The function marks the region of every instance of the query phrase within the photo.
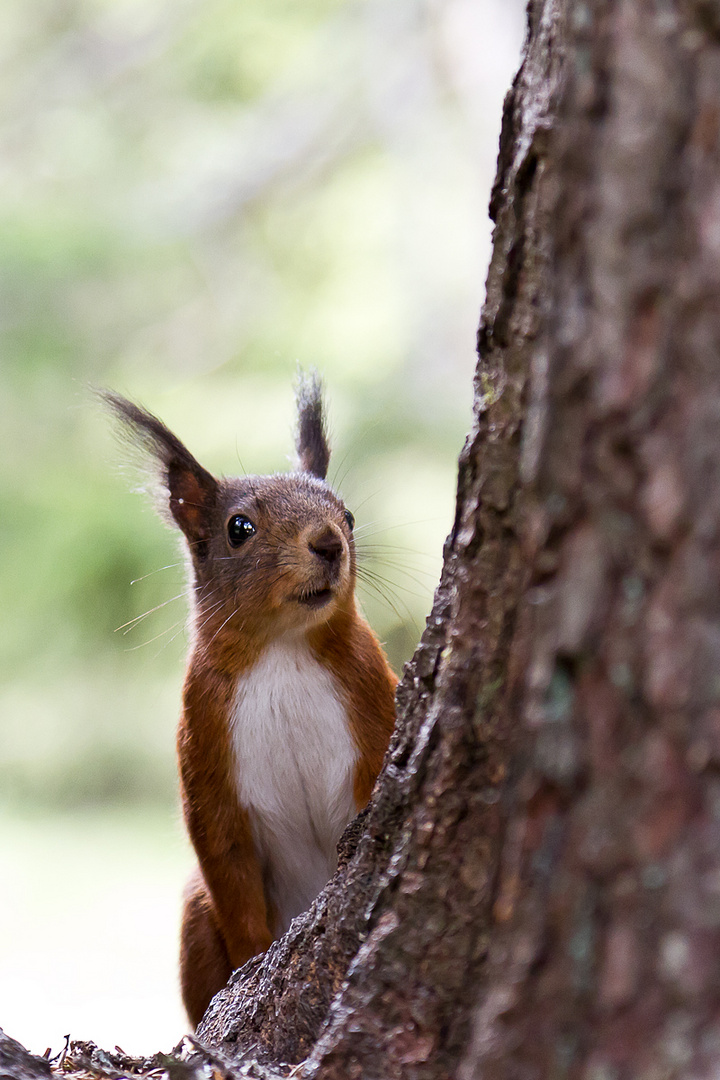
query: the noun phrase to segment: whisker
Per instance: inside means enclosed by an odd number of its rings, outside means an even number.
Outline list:
[[[411,521],[397,522],[391,525],[385,525],[376,531],[373,535],[379,535],[400,529],[418,527],[416,526],[437,523],[446,519],[439,517],[419,519],[415,521]],[[363,524],[355,529],[356,535],[361,532],[366,531],[369,527],[382,521],[382,519],[377,519],[377,521]]]
[[[211,620],[214,615],[222,608],[226,600],[222,597],[200,613],[203,617],[201,622],[197,621],[195,625],[195,629],[197,633],[200,633]]]
[[[153,643],[172,631],[179,625],[177,621],[170,626],[146,641],[135,645],[127,647],[126,651],[135,651],[145,647]],[[180,625],[184,627],[185,624],[183,620]],[[176,635],[175,635],[169,640],[172,641]]]
[[[382,493],[382,489],[378,489],[375,491],[370,493],[363,499],[358,503],[355,504],[355,507],[358,511],[362,509],[362,507]]]
[[[361,543],[357,546],[357,550],[362,553],[369,552],[375,552],[381,555],[389,554],[400,556],[410,555],[429,560],[440,559],[440,552],[436,555],[428,551],[394,544],[369,544],[363,539]]]
[[[333,489],[339,490],[340,489],[350,470],[350,466],[346,469],[341,478],[338,478],[340,471],[347,461],[350,454],[350,450],[346,450],[341,460],[333,470],[332,478],[330,482]]]
[[[186,630],[187,626],[187,622],[183,622],[179,627],[175,634],[170,638],[156,654],[158,657],[163,650],[163,649],[168,647],[178,636]],[[175,626],[179,625],[176,622]]]
[[[237,613],[239,609],[237,606],[231,613],[223,622],[208,643],[207,648],[213,643],[215,639],[224,627]],[[242,627],[239,629],[242,630]]]
[[[245,467],[239,453],[238,440],[238,435],[236,435],[235,446],[236,453],[237,459],[241,469],[244,476],[248,475]]]
[[[185,591],[184,591],[169,599],[164,601],[140,615],[135,617],[124,624],[116,628],[114,632],[123,631],[125,635],[138,624],[150,615],[171,603],[185,596]]]
[[[404,624],[407,618],[403,616],[396,606],[375,582],[370,580],[362,580],[361,585],[363,589],[371,589],[379,598],[395,615],[400,623]],[[411,622],[415,625],[415,620],[408,614]]]
[[[402,571],[408,568],[408,562],[405,554],[361,549],[357,554],[359,562],[363,565],[376,562],[383,566],[396,568]],[[439,567],[441,562],[440,557],[428,556],[426,562],[433,565],[433,571],[410,564],[410,568],[417,573],[429,577],[436,577],[435,566]],[[408,552],[407,555],[414,557],[423,554],[419,553]]]
[[[178,562],[161,567],[160,567],[136,579],[130,581],[131,586],[136,584],[164,570],[178,567],[182,565],[182,562]]]
[[[401,598],[399,594],[399,590],[416,599],[425,600],[425,594],[409,588],[405,585],[401,585],[382,575],[374,571],[369,571],[369,576],[380,585],[393,593],[400,603]],[[368,576],[363,579],[368,581]],[[411,614],[408,608],[408,614]],[[423,583],[416,583],[421,585]]]
[[[401,589],[417,599],[424,599],[429,592],[431,585],[437,582],[438,575],[427,572],[410,570],[403,566],[390,564],[389,568],[394,574],[398,574],[422,591],[417,592],[409,588],[408,585],[391,577],[386,577],[380,574],[371,566],[362,566],[363,570],[376,575],[378,579],[397,589]]]
[[[382,522],[382,518],[368,522],[365,522],[361,524],[356,524],[354,531],[354,537],[357,541],[358,536],[364,537],[365,533],[371,528]],[[382,532],[384,530],[378,530],[378,532]]]
[[[381,584],[396,593],[401,589],[411,595],[417,595],[413,591],[385,576],[375,569],[369,566],[362,566],[358,568],[358,576],[363,580],[371,580]]]
[[[221,598],[211,605],[209,610],[202,612],[206,616],[203,620],[196,628],[198,633],[204,628],[216,612],[226,602],[223,595]],[[187,623],[183,622],[175,634],[164,644],[163,648],[168,647],[176,638],[181,633],[185,630]],[[220,589],[213,589],[210,595],[217,593]],[[163,650],[161,648],[157,655]],[[175,626],[179,625],[176,622]]]
[[[379,575],[365,568],[360,568],[358,575],[358,579],[362,587],[372,588],[375,592],[394,613],[400,622],[409,621],[417,630],[417,622],[407,604],[394,586]],[[401,614],[398,605],[404,609],[405,615]]]
[[[160,656],[164,649],[168,648],[177,637],[186,630],[188,622],[184,621],[180,624],[179,628],[171,638],[169,638],[155,654],[153,660]]]

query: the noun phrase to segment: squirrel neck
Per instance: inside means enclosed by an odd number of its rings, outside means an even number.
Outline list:
[[[352,640],[355,628],[360,618],[356,608],[354,595],[350,594],[346,599],[335,603],[335,610],[326,621],[304,628],[292,628],[276,634],[259,619],[251,632],[238,634],[237,627],[231,627],[231,619],[224,627],[218,615],[204,621],[202,611],[195,612],[193,629],[194,639],[189,668],[210,670],[218,675],[233,679],[254,667],[269,647],[282,641],[305,643],[320,662],[327,658],[339,658]],[[331,660],[329,666],[336,666]]]

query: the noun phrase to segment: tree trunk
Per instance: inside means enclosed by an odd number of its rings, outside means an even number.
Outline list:
[[[480,332],[474,427],[460,458],[457,511],[432,616],[399,690],[397,731],[369,809],[344,837],[340,869],[314,905],[268,953],[245,966],[211,1005],[198,1034],[203,1043],[236,1061],[303,1062],[298,1075],[326,1080],[398,1078],[645,1080],[716,1077],[720,1072],[720,154],[720,5],[711,0],[532,0],[525,58],[505,105],[498,174],[490,208],[497,225]]]
[[[711,1076],[720,1066],[720,410],[720,168],[720,9],[715,1],[538,0],[530,5],[527,53],[506,104],[492,211],[497,224],[479,340],[475,427],[461,455],[457,511],[432,618],[399,692],[399,728],[362,832],[330,887],[284,940],[244,969],[210,1009],[199,1034],[206,1043],[233,1053],[251,1046],[265,1062],[306,1060],[302,1075],[317,1077],[540,1077]]]
[[[472,1005],[487,952],[510,789],[506,783],[523,735],[515,719],[522,695],[523,669],[511,656],[518,606],[529,577],[518,506],[520,441],[526,382],[543,320],[549,223],[536,139],[552,123],[561,58],[550,17],[530,41],[525,62],[507,102],[494,206],[498,221],[481,332],[474,429],[461,455],[457,513],[433,610],[418,651],[405,672],[398,695],[399,721],[383,774],[360,831],[347,838],[339,872],[317,902],[265,956],[248,963],[212,1005],[197,1034],[205,1044],[235,1055],[250,1048],[265,1063],[307,1059],[303,1074],[327,1077],[437,1077],[452,1073],[468,1041]]]
[[[533,353],[522,465],[525,551],[532,571],[510,656],[524,656],[525,686],[519,713],[524,753],[506,829],[493,934],[477,997],[472,1041],[460,1074],[464,1077],[696,1078],[717,1076],[720,1069],[720,49],[720,6],[715,2],[598,2],[568,5],[565,23],[567,81],[553,135],[552,257],[544,338]]]

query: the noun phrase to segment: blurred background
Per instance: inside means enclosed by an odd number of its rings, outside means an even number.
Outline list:
[[[227,473],[285,470],[292,445],[292,385],[297,363],[321,370],[326,383],[334,453],[330,475],[356,516],[372,581],[360,599],[398,671],[412,652],[428,613],[453,512],[457,455],[470,424],[475,336],[489,251],[488,198],[494,172],[503,98],[518,63],[525,18],[521,0],[33,0],[2,0],[0,21],[0,1026],[35,1052],[60,1050],[65,1033],[138,1053],[170,1048],[186,1028],[177,990],[176,941],[181,887],[191,861],[177,809],[173,738],[186,643],[183,563],[177,538],[157,520],[90,389],[107,385],[141,401],[167,421],[206,467]]]

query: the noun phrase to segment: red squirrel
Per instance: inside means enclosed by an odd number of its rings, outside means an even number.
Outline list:
[[[189,556],[192,642],[185,678],[177,743],[183,812],[198,863],[185,891],[181,929],[180,974],[183,1000],[190,1022],[196,1027],[214,995],[225,986],[231,973],[285,932],[293,918],[310,905],[337,868],[336,845],[345,827],[368,800],[387,748],[394,721],[394,693],[397,681],[372,630],[358,612],[355,599],[356,563],[352,514],[325,480],[330,457],[319,381],[315,377],[301,379],[298,391],[297,470],[287,474],[217,479],[204,469],[169,429],[152,414],[113,392],[104,398],[135,442],[139,442],[157,466],[169,516],[184,534]]]

